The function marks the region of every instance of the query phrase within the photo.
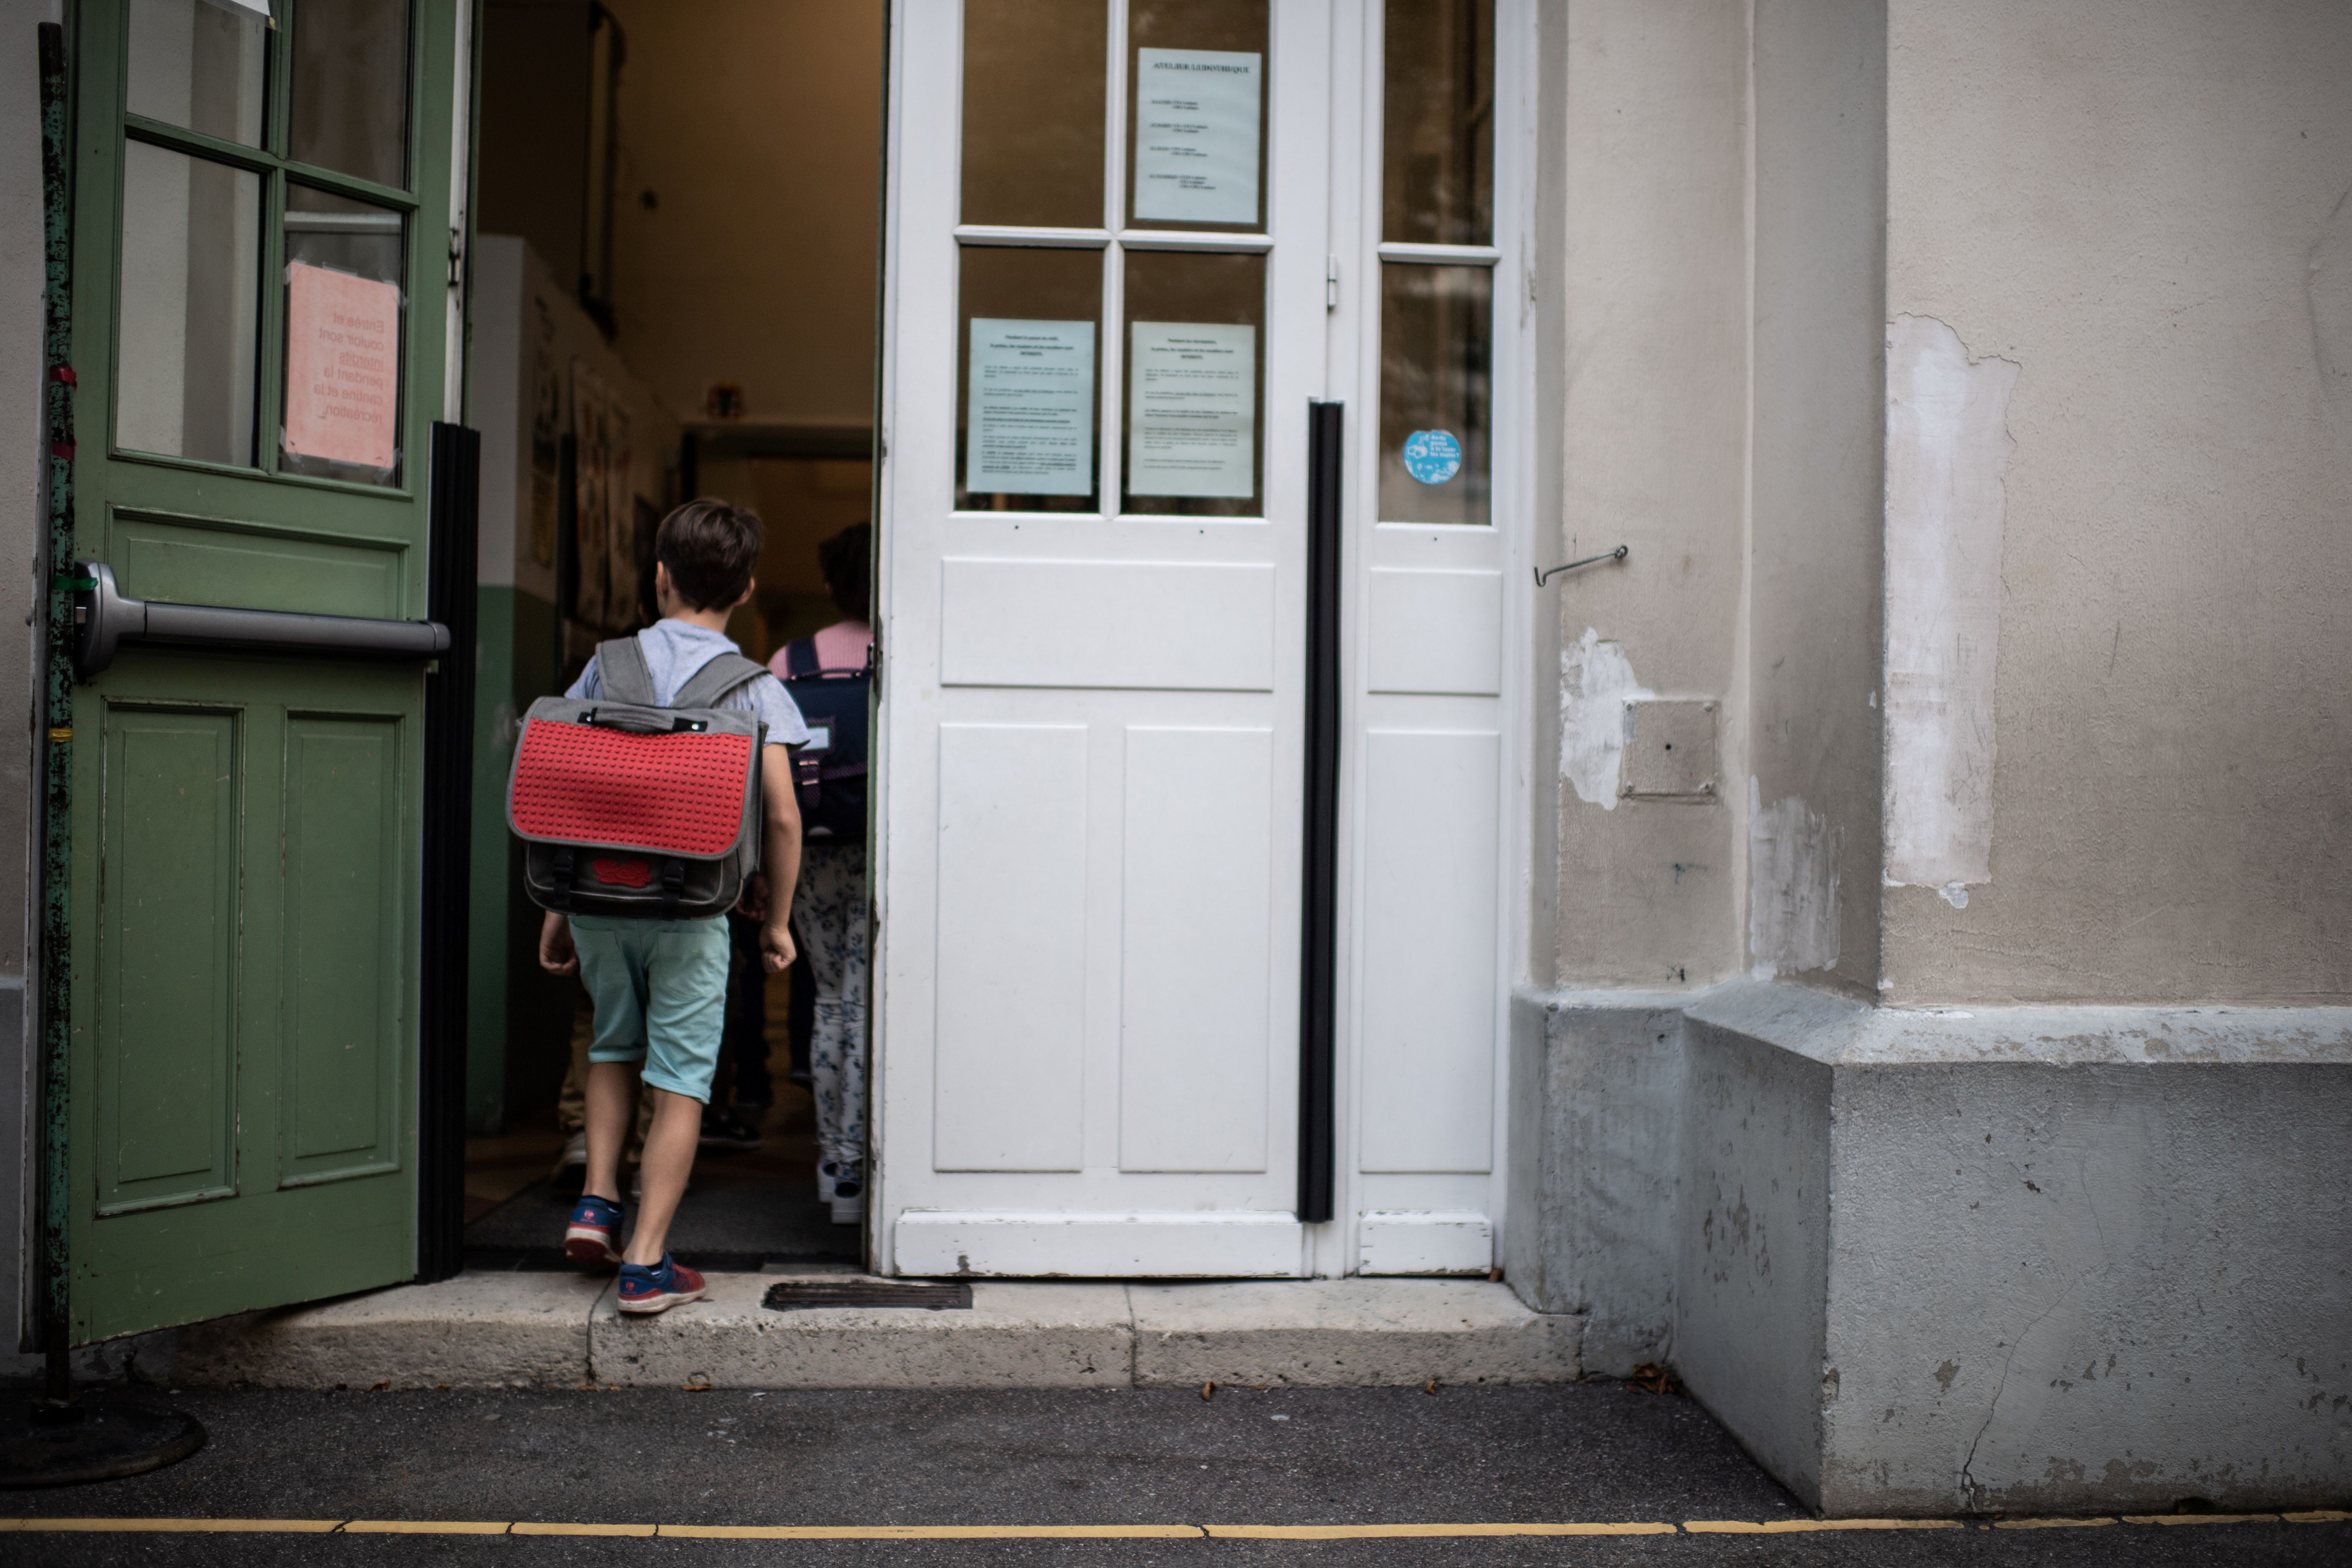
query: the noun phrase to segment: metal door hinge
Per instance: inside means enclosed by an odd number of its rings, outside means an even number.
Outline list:
[[[1327,262],[1325,300],[1327,310],[1336,310],[1339,305],[1340,268],[1339,259],[1336,254],[1327,255]]]

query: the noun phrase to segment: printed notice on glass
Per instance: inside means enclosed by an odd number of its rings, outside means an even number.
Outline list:
[[[1078,321],[1033,321],[974,317],[971,324],[965,489],[974,494],[1085,495],[1092,492],[1095,323]]]
[[[400,294],[398,286],[298,261],[287,267],[287,404],[284,415],[284,447],[290,453],[382,472],[395,466]]]
[[[1255,327],[1248,325],[1139,321],[1132,322],[1127,492],[1133,496],[1248,498],[1255,492]]]
[[[1167,221],[1255,226],[1257,223],[1262,56],[1258,53],[1144,48],[1138,50],[1134,216],[1137,222]]]

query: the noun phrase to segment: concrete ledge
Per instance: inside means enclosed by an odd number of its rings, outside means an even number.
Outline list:
[[[1325,1387],[1572,1381],[1583,1320],[1531,1311],[1505,1287],[1482,1281],[1400,1279],[1154,1285],[976,1281],[970,1310],[835,1309],[776,1312],[761,1304],[778,1275],[710,1274],[708,1298],[646,1319],[618,1314],[606,1276],[492,1272],[272,1312],[244,1314],[182,1330],[168,1378],[194,1385],[460,1387],[578,1384],[751,1388],[1062,1388],[1223,1383]]]
[[[468,1274],[436,1285],[404,1287],[280,1310],[242,1314],[182,1329],[171,1363],[170,1381],[185,1384],[320,1388],[341,1384],[362,1389],[383,1381],[396,1388],[577,1384],[588,1367],[590,1307],[610,1286],[606,1276],[502,1273]]]
[[[1501,1284],[1419,1279],[1319,1280],[1255,1281],[1192,1286],[1133,1285],[1135,1385],[1196,1385],[1207,1380],[1249,1385],[1347,1387],[1419,1384],[1433,1379],[1450,1384],[1570,1382],[1578,1376],[1581,1319],[1533,1312]]]
[[[648,1319],[624,1317],[609,1296],[598,1301],[587,1332],[591,1364],[597,1382],[622,1386],[679,1386],[696,1383],[731,1388],[1057,1388],[1125,1385],[1129,1382],[1133,1336],[1124,1285],[975,1282],[971,1310],[766,1310],[761,1303],[775,1275],[711,1275],[707,1298]]]

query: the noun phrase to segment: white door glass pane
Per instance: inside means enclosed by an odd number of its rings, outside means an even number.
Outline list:
[[[1390,263],[1381,268],[1381,322],[1379,517],[1381,521],[1483,524],[1489,523],[1489,356],[1492,276],[1486,268]]]
[[[131,113],[247,145],[259,145],[262,134],[268,26],[267,5],[250,5],[236,0],[131,0],[128,9],[129,61],[127,108]]]
[[[1386,0],[1384,25],[1382,239],[1400,242],[1483,246],[1492,242],[1495,80],[1493,0]]]
[[[1226,516],[1259,516],[1259,433],[1266,258],[1257,254],[1128,252],[1125,299],[1129,359],[1123,509],[1130,513]]]
[[[1096,436],[1102,258],[1097,251],[966,247],[961,253],[956,508],[960,510],[1097,511],[1098,444]]]
[[[1108,7],[1104,0],[966,0],[964,34],[961,222],[980,225],[1098,227],[1103,222],[1105,197],[1104,149]]]
[[[1135,226],[1255,230],[1264,226],[1268,23],[1265,0],[1132,0],[1128,40],[1130,97],[1129,169],[1130,220]]]
[[[121,448],[238,465],[253,463],[261,184],[258,175],[133,141],[126,143],[116,399],[116,443]]]

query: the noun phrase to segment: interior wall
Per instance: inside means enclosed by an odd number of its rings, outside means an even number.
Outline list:
[[[1757,0],[1754,8],[1754,316],[1748,753],[1745,772],[1724,770],[1748,807],[1748,958],[1750,967],[1870,997],[1878,977],[1883,468],[1885,37],[1884,0]]]
[[[1559,332],[1538,353],[1560,360],[1560,536],[1571,556],[1629,545],[1628,560],[1557,577],[1542,591],[1557,597],[1560,746],[1556,978],[1560,986],[1698,986],[1738,969],[1741,950],[1735,916],[1745,868],[1730,765],[1719,767],[1713,798],[1697,802],[1619,798],[1625,697],[1649,694],[1717,699],[1719,755],[1738,758],[1743,701],[1735,665],[1741,630],[1747,335],[1747,23],[1744,8],[1710,0],[1595,0],[1567,11],[1564,89]]]
[[[1981,658],[1935,662],[1908,739],[1890,714],[1887,800],[1890,879],[1884,921],[1888,997],[1898,1002],[2090,1001],[2340,1003],[2352,994],[2352,8],[2288,0],[2216,5],[2187,0],[1993,0],[1966,7],[1896,0],[1889,5],[1887,314],[1900,350],[1889,362],[1889,595],[1998,640]],[[1915,765],[1910,742],[1977,759],[1989,783]],[[1931,577],[1994,563],[1978,611]],[[1990,734],[1938,730],[1934,712],[1988,716]],[[1892,564],[1907,548],[1927,575]]]
[[[872,423],[884,0],[606,0],[628,39],[620,107],[621,161],[615,240],[616,347],[681,418],[699,417],[709,384],[730,382],[743,388],[745,418],[761,423],[864,426]]]

